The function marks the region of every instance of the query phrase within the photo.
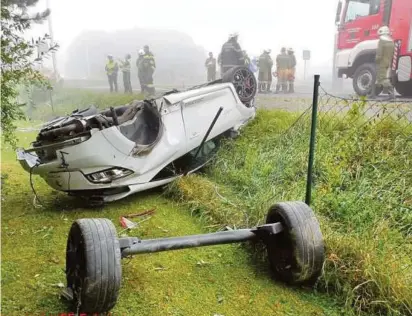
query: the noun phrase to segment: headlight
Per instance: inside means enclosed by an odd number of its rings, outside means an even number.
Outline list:
[[[106,170],[97,172],[86,175],[85,175],[87,179],[91,182],[96,183],[109,183],[113,181],[130,175],[133,174],[133,171],[127,169],[121,168],[114,168]]]

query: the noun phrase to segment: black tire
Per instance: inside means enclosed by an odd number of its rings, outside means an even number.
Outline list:
[[[372,82],[376,81],[376,74],[375,65],[371,63],[366,63],[360,65],[355,71],[353,77],[353,83],[352,81],[354,91],[360,96],[366,96],[370,94],[372,89]],[[378,95],[384,90],[380,87],[376,87],[376,94]]]
[[[310,284],[316,281],[322,270],[325,254],[323,238],[318,222],[311,208],[304,203],[299,201],[293,202],[284,202],[273,205],[269,210],[266,219],[266,223],[273,223],[278,222],[282,223],[284,230],[270,238],[267,244],[267,251],[271,269],[277,279],[290,284]]]
[[[244,66],[237,66],[230,69],[223,74],[222,78],[222,82],[228,82],[232,83],[236,91],[239,98],[243,103],[247,103],[253,100],[257,92],[257,83],[255,75],[248,68]]]
[[[395,86],[396,91],[402,96],[405,97],[412,97],[412,80],[405,82],[400,82],[396,81]]]
[[[117,299],[121,283],[121,254],[118,240],[116,230],[113,224],[109,219],[79,219],[72,224],[68,237],[66,253],[66,271],[67,287],[73,291],[74,302],[74,307],[85,313],[104,313],[109,311],[115,306]]]

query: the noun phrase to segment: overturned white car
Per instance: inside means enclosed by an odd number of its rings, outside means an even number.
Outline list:
[[[217,148],[221,138],[227,136],[231,137],[255,115],[256,109],[253,103],[257,88],[257,83],[253,74],[246,67],[236,67],[226,73],[221,79],[180,92],[173,90],[153,100],[135,101],[127,105],[100,111],[93,106],[85,110],[75,111],[70,115],[54,119],[43,126],[30,149],[17,149],[17,157],[24,169],[32,174],[38,174],[54,189],[85,198],[93,202],[109,202],[123,198],[133,193],[164,185],[183,175],[196,171],[208,162]]]

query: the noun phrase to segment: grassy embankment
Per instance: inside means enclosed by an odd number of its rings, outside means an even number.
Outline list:
[[[346,118],[324,118],[318,132],[316,154],[315,180],[316,185],[312,205],[320,221],[327,248],[327,258],[324,268],[324,273],[317,286],[319,290],[326,291],[341,301],[346,307],[347,314],[365,312],[375,315],[412,315],[412,126],[406,122],[386,120],[378,124],[360,126],[361,118],[358,124],[350,124],[348,115]],[[247,127],[238,141],[223,148],[205,176],[195,175],[183,179],[173,186],[171,192],[182,201],[191,204],[193,210],[212,223],[241,227],[262,223],[269,205],[277,201],[304,200],[309,137],[308,132],[308,122],[296,125],[285,135],[278,137],[296,119],[297,115],[279,111],[261,110],[254,122]]]

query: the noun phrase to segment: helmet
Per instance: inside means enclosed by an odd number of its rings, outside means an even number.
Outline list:
[[[109,58],[113,58],[113,55],[109,54],[106,56]]]
[[[144,56],[144,50],[142,49],[141,48],[138,52],[138,54],[142,56],[143,54]]]
[[[238,37],[239,33],[238,35],[238,32],[234,32],[229,35],[229,39]]]
[[[288,52],[294,52],[293,48],[288,48]]]
[[[386,35],[390,35],[391,33],[390,29],[388,28],[390,27],[384,26],[380,27],[378,30],[378,34],[379,36]]]

